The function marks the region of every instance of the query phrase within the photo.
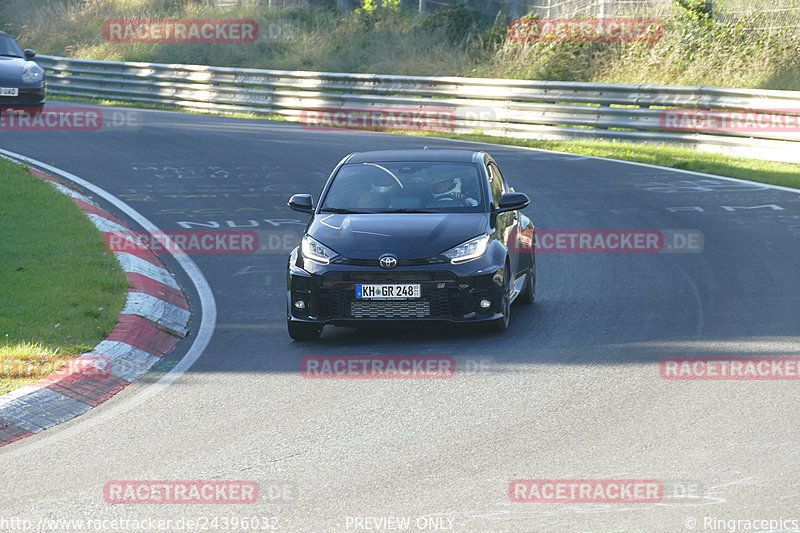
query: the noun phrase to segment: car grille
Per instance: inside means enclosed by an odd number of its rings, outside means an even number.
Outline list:
[[[319,293],[319,309],[321,318],[340,319],[423,319],[450,318],[457,305],[453,305],[459,298],[459,290],[456,286],[454,277],[446,273],[414,273],[410,276],[404,272],[400,280],[397,275],[391,280],[381,277],[377,279],[365,273],[358,275],[359,282],[380,281],[401,283],[412,281],[421,282],[421,298],[413,300],[356,300],[354,282],[340,282],[324,283],[324,287]],[[439,283],[450,281],[446,287],[439,287]],[[431,277],[439,278],[432,282]]]
[[[430,302],[424,301],[354,301],[350,303],[351,317],[357,319],[394,319],[425,318],[430,316]]]
[[[423,266],[435,264],[442,264],[447,262],[447,260],[443,258],[426,258],[422,259],[399,259],[396,267],[408,267]],[[379,266],[378,259],[368,259],[346,258],[342,257],[334,260],[333,263],[339,264],[370,267],[375,267]]]
[[[22,106],[38,104],[42,103],[45,98],[45,90],[40,88],[20,88],[17,97],[3,97],[2,104],[4,106],[9,106],[18,105]]]

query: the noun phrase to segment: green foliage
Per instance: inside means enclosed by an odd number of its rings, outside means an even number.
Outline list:
[[[378,0],[363,0],[362,3],[361,11],[369,12],[373,12],[378,10]],[[395,11],[399,9],[400,0],[381,0],[381,9],[395,10]]]
[[[713,5],[711,0],[675,0],[675,4],[682,15],[697,22],[706,22],[711,20],[713,12]]]
[[[795,28],[774,28],[773,14],[751,9],[749,13],[723,17],[711,11],[707,0],[673,0],[673,11],[663,16],[664,36],[655,42],[512,42],[508,37],[506,13],[489,13],[486,1],[462,0],[423,15],[410,9],[399,9],[397,0],[384,0],[380,10],[375,0],[362,1],[360,9],[342,13],[333,3],[285,9],[267,9],[254,3],[223,9],[198,0],[44,0],[34,3],[24,0],[1,0],[6,30],[19,29],[19,43],[40,53],[92,59],[188,63],[274,69],[385,73],[413,75],[456,75],[619,83],[653,83],[787,89],[800,89],[800,32]],[[254,44],[138,44],[108,43],[103,40],[102,21],[119,18],[252,18],[260,23],[262,37]]]
[[[481,14],[474,1],[470,0],[458,0],[455,4],[449,5],[433,12],[427,19],[427,26],[430,28],[438,28],[443,29],[449,38],[453,40],[462,40],[467,39],[481,30],[482,23]]]

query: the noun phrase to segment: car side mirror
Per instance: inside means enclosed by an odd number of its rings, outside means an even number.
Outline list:
[[[528,206],[530,202],[529,198],[525,193],[511,192],[502,195],[499,201],[499,205],[495,210],[496,213],[511,211],[522,209]]]
[[[311,194],[295,194],[290,198],[288,202],[288,206],[293,210],[309,214],[313,213],[313,200]]]
[[[36,52],[34,50],[30,49],[25,49],[24,52],[24,56],[26,60],[30,60],[34,58],[36,56]]]

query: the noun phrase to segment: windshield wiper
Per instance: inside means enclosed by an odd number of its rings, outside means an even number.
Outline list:
[[[327,212],[341,214],[363,214],[366,212],[345,208],[339,208],[325,207],[320,209],[321,212]]]
[[[22,58],[23,56],[12,54],[10,54],[0,53],[0,56],[5,57],[11,57],[18,58]]]
[[[399,208],[397,209],[393,209],[381,210],[377,213],[432,213],[433,211],[419,209],[407,208]]]

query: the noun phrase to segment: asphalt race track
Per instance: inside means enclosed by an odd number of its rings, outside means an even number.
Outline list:
[[[725,530],[712,520],[800,520],[800,425],[797,421],[797,380],[663,380],[658,363],[668,357],[800,356],[800,192],[597,159],[409,136],[349,131],[310,131],[291,124],[134,109],[141,125],[93,132],[0,132],[0,146],[80,176],[123,200],[163,230],[236,229],[260,231],[267,253],[191,255],[212,287],[218,317],[211,342],[193,366],[175,382],[138,401],[160,375],[148,375],[101,406],[69,422],[0,449],[0,520],[26,520],[58,532],[55,520],[107,520],[104,531],[115,530],[110,520],[172,520],[169,531],[184,531],[176,521],[271,517],[258,528],[297,532],[377,531],[410,519],[409,531],[677,532]],[[642,229],[702,231],[703,247],[690,253],[538,253],[537,303],[512,307],[510,330],[501,336],[463,328],[325,329],[320,343],[293,343],[287,335],[285,321],[286,243],[298,239],[305,217],[285,207],[291,193],[318,193],[334,164],[351,151],[422,147],[484,149],[495,157],[511,185],[533,198],[526,211],[539,229]],[[443,355],[456,357],[460,368],[451,379],[305,379],[299,361],[308,355]],[[250,480],[259,483],[259,501],[251,504],[107,504],[103,487],[112,480]],[[512,480],[660,480],[664,495],[657,503],[518,503],[509,499]],[[197,293],[171,256],[165,256],[194,307],[193,324],[200,323]],[[169,358],[176,361],[191,347],[192,333]],[[0,531],[14,531],[20,523],[0,522]],[[786,525],[751,529],[788,532]]]

